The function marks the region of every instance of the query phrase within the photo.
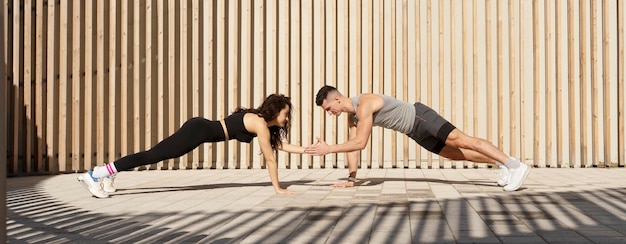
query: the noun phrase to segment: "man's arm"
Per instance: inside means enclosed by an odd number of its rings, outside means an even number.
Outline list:
[[[348,138],[350,139],[342,144],[337,144],[330,146],[325,143],[322,139],[318,138],[318,144],[307,147],[305,151],[307,153],[318,156],[325,155],[330,153],[351,152],[364,149],[369,141],[369,137],[371,133],[373,125],[373,114],[377,111],[374,107],[382,107],[378,103],[383,101],[378,97],[362,97],[356,112],[356,114],[359,120],[356,126],[356,132],[354,137]],[[380,99],[380,101],[374,100],[375,99]]]
[[[353,187],[355,183],[357,172],[358,166],[358,162],[360,151],[356,150],[358,151],[347,152],[346,155],[349,170],[348,181],[346,182],[338,183],[331,186],[333,187]],[[348,120],[349,130],[349,140],[356,137],[356,126],[353,121],[351,116]]]
[[[357,111],[357,117],[359,118],[359,122],[357,123],[355,131],[356,131],[355,135],[350,137],[348,141],[347,141],[342,144],[337,144],[333,146],[328,148],[328,153],[351,152],[364,149],[367,145],[372,130],[373,124],[373,113],[372,109],[367,106],[359,106],[359,108]]]

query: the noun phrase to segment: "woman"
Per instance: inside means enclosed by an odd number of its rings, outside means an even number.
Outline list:
[[[96,167],[92,170],[78,176],[78,181],[90,191],[93,196],[100,198],[107,198],[109,192],[114,192],[116,188],[112,187],[113,178],[118,172],[144,165],[153,164],[163,160],[179,157],[191,151],[203,143],[227,141],[231,139],[236,139],[241,142],[250,143],[254,137],[257,137],[268,168],[271,181],[276,193],[285,194],[296,193],[279,186],[277,163],[273,151],[280,150],[292,153],[304,153],[304,148],[281,141],[289,132],[292,105],[288,96],[273,94],[266,98],[261,106],[255,109],[239,108],[231,115],[220,121],[212,121],[202,118],[193,118],[184,123],[180,129],[172,135],[165,139],[149,150],[126,156],[116,161],[101,167]]]

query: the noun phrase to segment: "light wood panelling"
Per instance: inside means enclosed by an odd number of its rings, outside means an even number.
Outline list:
[[[617,167],[625,164],[624,107],[624,5],[622,1],[558,1],[536,0],[506,1],[476,0],[310,1],[153,1],[16,1],[6,1],[6,7],[14,11],[3,11],[5,38],[7,90],[6,146],[8,174],[84,171],[132,153],[148,149],[175,132],[189,118],[199,116],[212,120],[223,119],[238,107],[258,107],[268,94],[281,93],[291,97],[293,106],[290,133],[287,139],[292,144],[308,146],[319,136],[331,144],[341,143],[349,138],[344,116],[329,116],[314,103],[316,92],[323,85],[333,85],[349,97],[363,93],[383,93],[411,103],[423,101],[469,135],[487,139],[506,153],[538,167]],[[359,158],[361,168],[399,167],[442,168],[487,167],[483,164],[451,161],[428,152],[404,135],[377,127]],[[152,169],[265,168],[258,143],[244,144],[233,141],[225,143],[207,143],[183,157],[144,167]],[[277,152],[279,168],[345,168],[347,163],[343,154],[319,157]]]

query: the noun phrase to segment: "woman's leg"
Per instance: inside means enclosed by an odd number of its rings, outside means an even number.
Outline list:
[[[160,142],[149,150],[125,156],[112,163],[100,168],[94,169],[93,176],[99,178],[109,176],[121,171],[131,169],[139,166],[151,164],[164,160],[179,157],[191,151],[203,143],[213,141],[218,141],[221,137],[223,141],[224,135],[220,126],[218,131],[215,126],[211,126],[212,121],[202,118],[192,118],[183,124],[183,125],[177,132]]]

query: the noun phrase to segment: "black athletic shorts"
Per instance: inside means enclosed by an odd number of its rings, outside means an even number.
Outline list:
[[[448,136],[456,127],[449,122],[428,106],[418,102],[414,104],[416,112],[415,119],[412,131],[407,135],[414,140],[420,145],[429,151],[438,154],[444,147]]]

